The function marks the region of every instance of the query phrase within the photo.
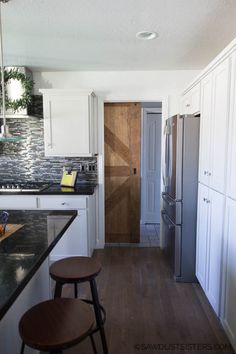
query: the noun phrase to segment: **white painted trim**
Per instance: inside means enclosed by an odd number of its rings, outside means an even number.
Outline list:
[[[108,100],[98,92],[96,92],[98,99],[98,153],[99,151],[98,160],[98,212],[98,238],[96,248],[104,248],[105,242],[105,172],[104,149],[104,103],[121,102],[162,102],[162,132],[164,129],[165,121],[168,117],[169,109],[169,96],[159,97],[155,97],[152,95],[148,97],[143,98],[132,99],[116,97]],[[160,227],[160,247],[162,248],[163,244],[162,231],[162,221]],[[162,140],[161,156],[163,157],[164,150],[163,149],[164,144]],[[163,184],[161,178],[161,192],[163,189]]]

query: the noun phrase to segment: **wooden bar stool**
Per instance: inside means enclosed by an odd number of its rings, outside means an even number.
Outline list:
[[[27,311],[22,317],[19,323],[19,331],[22,341],[21,354],[25,353],[24,352],[25,345],[40,351],[47,351],[52,354],[62,353],[62,350],[69,348],[77,344],[87,337],[91,335],[91,330],[94,324],[94,316],[90,306],[79,299],[57,298],[57,299],[45,301],[36,305]],[[96,354],[96,350],[92,337],[91,337],[94,353]]]
[[[101,264],[96,260],[92,258],[88,257],[70,257],[54,262],[50,267],[50,275],[56,282],[54,298],[61,297],[62,289],[63,285],[69,283],[74,284],[74,295],[76,299],[78,295],[77,290],[77,284],[85,282],[89,282],[91,291],[92,300],[82,300],[88,303],[93,305],[96,321],[96,328],[93,329],[92,333],[99,331],[103,348],[103,353],[108,354],[108,350],[104,328],[104,324],[106,319],[106,314],[105,310],[99,301],[96,283],[95,279],[101,270]]]

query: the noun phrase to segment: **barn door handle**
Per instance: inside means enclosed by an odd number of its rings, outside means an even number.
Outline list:
[[[135,167],[133,170],[134,176],[137,172],[137,169]]]

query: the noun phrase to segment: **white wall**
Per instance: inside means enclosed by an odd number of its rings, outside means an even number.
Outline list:
[[[200,70],[179,70],[175,71],[137,71],[95,72],[34,72],[33,74],[35,85],[35,94],[37,94],[39,88],[53,88],[62,89],[85,88],[92,88],[98,95],[102,95],[106,101],[121,100],[132,100],[149,101],[152,97],[151,101],[157,101],[164,97],[168,97],[168,115],[179,113],[179,96],[189,83],[199,74]]]

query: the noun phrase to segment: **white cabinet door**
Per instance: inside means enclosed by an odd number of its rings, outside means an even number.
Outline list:
[[[208,233],[207,256],[207,263],[206,282],[206,286],[205,291],[208,298],[217,315],[219,314],[220,296],[221,275],[222,265],[222,256],[223,234],[223,226],[224,206],[225,196],[213,190],[209,190],[209,199],[205,202],[209,205],[208,216]]]
[[[224,209],[224,204],[225,196],[199,183],[198,198],[197,234],[196,265],[196,275],[208,299],[217,315],[219,314],[220,304],[220,290],[221,280],[222,258],[223,223]]]
[[[229,141],[228,160],[227,177],[228,175],[227,182],[227,195],[236,200],[236,53],[235,51],[231,57],[231,78],[230,101],[230,113],[229,136]]]
[[[78,215],[73,222],[53,249],[50,255],[50,261],[55,261],[59,259],[65,258],[69,256],[88,256],[89,254],[87,222],[87,210],[78,210]],[[54,220],[53,216],[50,216],[48,222],[48,229],[52,234],[52,238],[55,231],[56,233]]]
[[[201,83],[201,116],[200,139],[199,173],[199,181],[224,194],[225,189],[226,169],[226,160],[228,125],[228,112],[229,90],[229,59],[226,59],[204,78]]]
[[[197,231],[196,254],[196,275],[203,289],[205,289],[206,283],[206,279],[207,257],[207,248],[208,242],[207,238],[208,234],[208,205],[206,202],[208,199],[208,188],[200,183],[198,186],[198,202],[197,225]]]
[[[204,184],[208,184],[209,177],[210,153],[211,128],[211,124],[212,102],[212,73],[209,73],[201,82],[201,106],[200,129],[200,142],[199,165],[199,181]]]
[[[97,103],[93,94],[84,93],[79,90],[72,91],[64,90],[53,90],[40,90],[43,94],[44,120],[45,156],[90,156],[97,152],[96,149],[96,131],[97,127],[96,120],[96,110],[94,106]]]
[[[229,59],[225,59],[220,65],[219,64],[213,72],[213,95],[212,104],[211,137],[210,172],[210,187],[218,191],[223,193],[225,192],[226,162],[226,155],[227,157],[226,149],[228,126],[228,118],[229,96]]]
[[[225,284],[224,302],[223,300],[224,306],[222,320],[224,328],[235,350],[236,350],[236,307],[235,303],[236,299],[236,201],[235,201],[227,197],[226,207],[225,230],[225,253],[224,262],[225,268],[223,273],[224,275]]]

